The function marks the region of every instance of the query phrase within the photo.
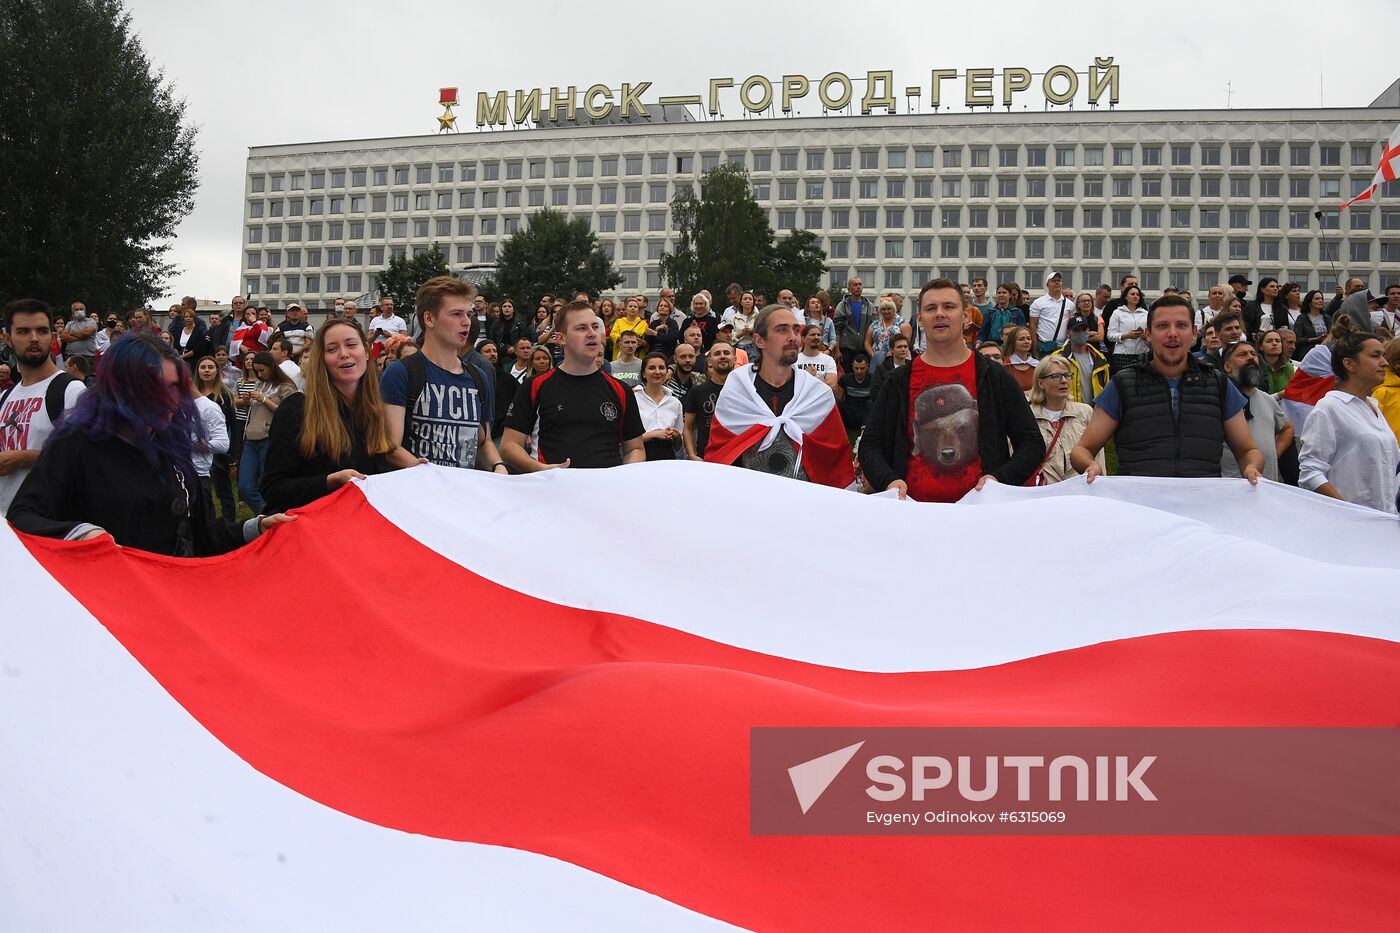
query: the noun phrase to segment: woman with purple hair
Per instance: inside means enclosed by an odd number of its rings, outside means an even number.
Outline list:
[[[111,343],[98,368],[97,381],[56,429],[10,507],[7,518],[21,532],[71,540],[83,540],[108,534],[120,545],[178,557],[207,556],[232,550],[279,522],[290,520],[286,515],[259,516],[244,523],[241,529],[217,519],[192,462],[195,449],[207,450],[207,439],[192,397],[189,371],[169,345],[150,334],[131,334]]]

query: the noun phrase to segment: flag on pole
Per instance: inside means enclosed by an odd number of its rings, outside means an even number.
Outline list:
[[[703,929],[1095,929],[1164,925],[1194,929],[1395,929],[1400,836],[763,836],[750,831],[750,728],[769,726],[1394,726],[1400,719],[1400,621],[1376,607],[1400,588],[1395,518],[1272,483],[1124,478],[983,491],[954,506],[881,499],[704,463],[671,462],[513,477],[425,466],[345,487],[235,554],[181,561],[94,542],[25,538],[0,525],[0,790],[0,930],[222,930]],[[1010,528],[1095,529],[1094,560],[1066,556],[1063,598],[1011,599],[984,579]],[[678,489],[705,496],[687,528],[687,553],[616,573],[634,559],[598,520],[598,502],[674,500]],[[806,566],[811,542],[845,542],[837,564]],[[1268,567],[1266,576],[1241,584],[1237,567]]]
[[[1369,187],[1361,193],[1340,205],[1339,210],[1345,209],[1357,202],[1369,199],[1380,185],[1396,180],[1400,175],[1400,126],[1397,126],[1384,146],[1376,172]]]

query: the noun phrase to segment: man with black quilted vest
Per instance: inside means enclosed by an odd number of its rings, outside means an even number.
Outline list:
[[[1244,416],[1245,398],[1223,373],[1200,364],[1190,353],[1195,337],[1193,312],[1188,301],[1173,295],[1158,299],[1148,310],[1146,339],[1151,352],[1151,360],[1123,368],[1095,399],[1095,411],[1086,430],[1071,454],[1071,464],[1091,482],[1103,472],[1094,458],[1111,437],[1115,442],[1120,475],[1175,477],[1221,477],[1221,445],[1228,445],[1249,482],[1257,485],[1264,461],[1253,440]]]

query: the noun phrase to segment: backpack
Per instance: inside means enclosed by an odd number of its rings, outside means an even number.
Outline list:
[[[427,386],[426,359],[420,351],[401,360],[407,370],[408,382],[405,403],[405,413],[403,433],[400,444],[408,450],[417,400]],[[464,368],[476,383],[483,400],[483,423],[490,425],[492,420],[488,409],[492,401],[491,395],[495,390],[494,379],[479,366],[474,364],[467,359],[462,359]]]
[[[61,371],[50,381],[45,393],[45,409],[50,422],[55,425],[63,413],[66,390],[69,384],[77,381],[76,377],[65,371]],[[20,383],[16,382],[0,396],[0,407],[8,399],[14,390]]]

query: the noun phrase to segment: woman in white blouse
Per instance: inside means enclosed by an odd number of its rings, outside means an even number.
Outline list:
[[[1332,497],[1393,514],[1397,513],[1397,467],[1400,463],[1400,445],[1370,393],[1383,382],[1388,369],[1381,342],[1372,335],[1352,333],[1332,343],[1332,368],[1337,380],[1335,388],[1320,399],[1308,417],[1300,437],[1300,486]]]
[[[1111,372],[1115,374],[1124,367],[1141,361],[1147,353],[1148,348],[1144,337],[1147,325],[1147,311],[1141,289],[1135,285],[1129,285],[1121,294],[1124,304],[1115,309],[1109,319],[1106,334],[1107,340],[1114,344],[1110,365]]]
[[[644,358],[642,372],[643,382],[634,389],[644,431],[642,436],[647,461],[660,460],[684,459],[682,441],[684,425],[684,412],[680,401],[664,386],[669,377],[669,365],[665,354],[653,351]]]

